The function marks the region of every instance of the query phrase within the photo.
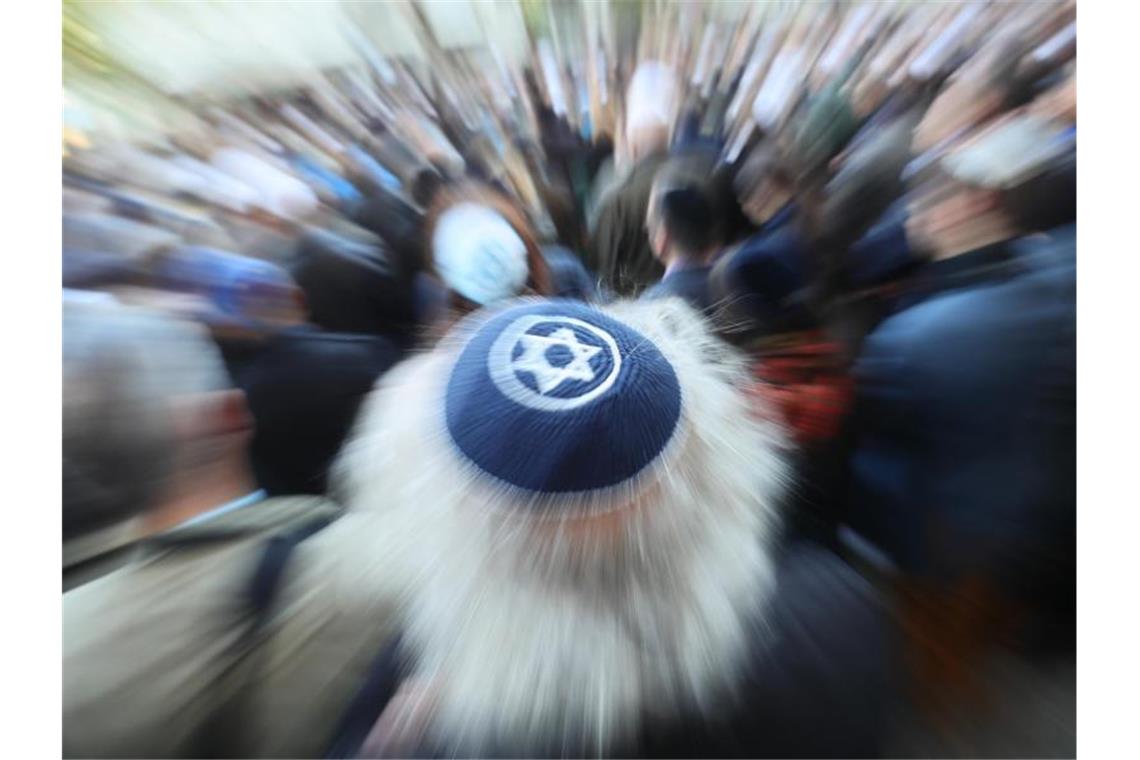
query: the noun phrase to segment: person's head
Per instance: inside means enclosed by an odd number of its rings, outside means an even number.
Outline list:
[[[258,334],[268,334],[306,322],[305,296],[286,270],[268,262],[227,251],[199,246],[182,246],[171,250],[156,258],[152,270],[157,283],[164,288],[201,297],[209,310],[202,317],[215,328]]]
[[[526,294],[549,295],[552,291],[549,272],[531,228],[522,212],[505,197],[483,186],[467,184],[441,191],[428,215],[425,235],[432,270],[449,290],[453,308],[461,314],[513,297]]]
[[[873,136],[850,150],[843,158],[842,163],[823,189],[818,225],[810,231],[810,238],[819,243],[837,248],[846,248],[870,227],[903,192],[904,187],[901,175],[910,157],[910,139],[913,121],[904,117],[884,126]]]
[[[326,230],[310,229],[298,241],[295,260],[290,270],[293,278],[303,292],[310,322],[327,331],[384,335],[402,341],[411,341],[416,322],[412,293],[412,270],[398,250],[391,248],[379,236],[349,237]]]
[[[1071,151],[1071,137],[1058,125],[1028,114],[979,131],[948,152],[927,174],[912,194],[908,232],[918,246],[926,248],[936,257],[948,257],[992,243],[1008,240],[1022,233],[1028,220],[1016,211],[1024,205],[1024,190]]]
[[[785,474],[781,435],[749,396],[749,375],[743,358],[713,336],[699,313],[675,299],[616,303],[602,309],[564,300],[527,299],[470,316],[432,351],[405,362],[383,378],[337,468],[348,505],[377,522],[360,540],[361,558],[409,601],[407,641],[426,673],[445,673],[432,687],[440,697],[434,730],[477,754],[494,735],[539,753],[563,739],[600,748],[636,726],[643,709],[711,695],[730,677],[749,631],[748,619],[771,588],[769,550]]]
[[[655,176],[650,195],[647,213],[646,226],[651,247],[655,255],[666,267],[681,262],[706,263],[718,252],[723,242],[724,228],[724,199],[719,198],[714,185],[711,162],[702,157],[673,158]]]
[[[625,106],[625,135],[630,158],[635,161],[668,148],[671,127],[677,111],[680,94],[675,74],[668,66],[656,61],[646,61],[641,64],[633,74],[628,88]]]
[[[443,175],[431,165],[417,169],[410,182],[410,196],[415,204],[421,209],[431,208],[439,194],[443,189],[446,183]]]
[[[775,145],[765,144],[756,147],[741,166],[734,180],[734,188],[741,207],[751,222],[759,225],[767,221],[793,198],[794,185],[791,171]]]
[[[65,540],[115,525],[159,508],[175,480],[207,475],[216,465],[228,466],[242,460],[249,433],[249,422],[241,393],[232,389],[219,353],[203,328],[142,309],[102,303],[66,302],[63,310],[63,535]]]

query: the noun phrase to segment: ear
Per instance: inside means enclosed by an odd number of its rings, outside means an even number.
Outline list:
[[[252,432],[253,422],[243,391],[236,389],[197,394],[178,400],[175,405],[174,418],[178,438],[184,442],[231,435],[246,435]]]
[[[292,299],[296,320],[303,323],[308,321],[309,315],[307,304],[307,299],[303,290],[299,287],[294,287],[292,294]]]
[[[669,248],[670,241],[668,233],[663,224],[651,224],[648,225],[648,235],[651,248],[655,256],[660,260],[664,261],[667,255]]]
[[[243,391],[235,388],[210,394],[216,420],[214,431],[215,435],[247,434],[253,431],[254,422]]]

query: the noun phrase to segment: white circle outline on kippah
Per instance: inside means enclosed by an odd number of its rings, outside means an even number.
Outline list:
[[[496,387],[509,399],[523,406],[541,411],[565,411],[580,407],[591,402],[609,390],[616,381],[621,369],[622,358],[616,342],[610,334],[598,327],[580,319],[556,315],[541,315],[531,314],[519,317],[505,328],[496,339],[488,352],[487,361],[489,374]],[[512,365],[511,358],[515,345],[530,328],[539,323],[565,324],[580,327],[594,334],[604,342],[610,352],[613,366],[609,374],[600,384],[579,396],[569,398],[546,396],[534,391],[519,380]]]

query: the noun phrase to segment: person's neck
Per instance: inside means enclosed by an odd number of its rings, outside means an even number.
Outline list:
[[[256,491],[256,483],[247,465],[243,461],[221,463],[192,469],[175,476],[160,504],[149,511],[143,527],[144,532],[149,535],[159,533],[181,524],[197,516]]]
[[[1004,214],[987,214],[945,231],[937,233],[933,238],[931,260],[936,261],[944,261],[983,248],[1015,238],[1018,234],[1015,226]]]
[[[705,252],[697,254],[676,254],[672,255],[666,264],[666,274],[705,266],[712,257],[715,252],[713,249]]]

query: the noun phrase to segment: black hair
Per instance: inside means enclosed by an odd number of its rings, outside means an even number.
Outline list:
[[[719,188],[723,183],[716,182],[715,161],[704,155],[691,155],[672,158],[661,168],[654,182],[654,191],[651,196],[653,205],[651,213],[657,224],[662,225],[677,248],[685,254],[700,254],[722,242],[724,233],[725,200]]]

